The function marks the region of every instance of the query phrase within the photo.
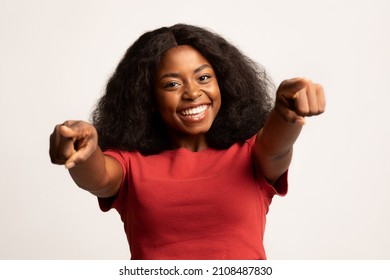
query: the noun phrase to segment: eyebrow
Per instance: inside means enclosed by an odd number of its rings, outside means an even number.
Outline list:
[[[180,74],[178,73],[167,73],[163,75],[160,78],[161,81],[163,78],[170,77],[176,78],[180,77]],[[207,64],[203,64],[205,65],[202,65],[194,70],[193,73],[195,74],[203,70],[203,69],[210,68],[211,68],[211,66]]]

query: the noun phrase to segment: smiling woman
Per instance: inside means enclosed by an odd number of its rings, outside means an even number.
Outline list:
[[[169,51],[179,46],[190,46],[201,54],[207,63],[214,71],[214,76],[218,81],[222,101],[220,110],[211,128],[206,134],[208,145],[220,149],[225,149],[238,141],[243,142],[260,130],[272,106],[272,102],[269,93],[272,86],[264,70],[222,37],[205,29],[189,25],[178,24],[170,27],[163,27],[143,34],[127,51],[107,85],[106,92],[102,97],[93,115],[93,122],[99,133],[99,146],[103,149],[110,147],[115,147],[128,150],[137,150],[144,154],[153,154],[168,149],[172,149],[172,144],[167,137],[167,127],[158,114],[155,93],[158,80],[156,75]],[[173,88],[181,83],[176,79],[173,84],[164,84],[168,88]],[[167,71],[168,75],[177,77],[179,73]],[[184,66],[188,58],[182,57]],[[199,76],[201,81],[208,78]]]
[[[156,99],[158,110],[163,120],[169,129],[172,143],[172,148],[185,147],[193,151],[198,151],[207,148],[206,134],[210,129],[218,113],[221,106],[221,98],[217,78],[209,62],[196,50],[190,46],[184,45],[169,49],[163,57],[159,68],[157,72]]]
[[[93,114],[93,124],[81,121],[67,121],[55,127],[51,136],[50,155],[53,163],[65,164],[77,185],[97,196],[101,210],[106,211],[115,208],[119,213],[124,224],[132,259],[266,259],[263,243],[266,217],[273,196],[287,194],[287,171],[291,161],[293,145],[300,133],[305,117],[321,114],[325,108],[324,94],[321,86],[306,79],[297,78],[284,81],[278,88],[274,109],[269,94],[270,83],[264,71],[223,38],[207,30],[193,26],[179,24],[145,33],[129,48],[110,80]]]

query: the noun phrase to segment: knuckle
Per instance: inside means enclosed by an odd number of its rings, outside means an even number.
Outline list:
[[[284,80],[280,83],[280,87],[283,87],[287,85],[288,83],[289,85],[289,80]]]
[[[66,126],[70,126],[71,124],[72,123],[68,120],[64,121],[61,125],[58,126],[62,126],[62,125]]]
[[[307,85],[313,84],[312,83],[312,82],[309,78],[305,77],[303,77],[302,76],[301,81]]]
[[[320,84],[315,83],[314,86],[315,84],[316,89],[322,92],[323,90],[324,92],[324,89],[322,85]]]
[[[59,124],[55,126],[53,131],[51,135],[50,136],[50,140],[53,140],[57,138],[59,134],[60,126],[61,128],[62,124]]]

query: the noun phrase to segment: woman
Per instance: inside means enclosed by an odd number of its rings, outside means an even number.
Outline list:
[[[102,210],[117,209],[125,226],[132,259],[266,259],[263,241],[266,215],[273,196],[287,194],[287,172],[292,157],[293,145],[299,135],[306,116],[321,114],[326,109],[323,88],[307,79],[297,78],[284,81],[278,88],[274,106],[270,95],[271,83],[262,69],[219,35],[195,26],[179,24],[171,27],[165,27],[143,34],[127,51],[107,85],[106,92],[100,100],[93,114],[93,124],[81,121],[67,121],[57,126],[51,136],[50,153],[53,164],[65,164],[77,185],[97,196]]]

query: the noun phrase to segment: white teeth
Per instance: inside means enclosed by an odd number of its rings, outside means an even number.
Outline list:
[[[207,108],[207,105],[203,105],[193,108],[187,109],[180,112],[181,114],[186,116],[191,115],[199,114],[204,112]]]

